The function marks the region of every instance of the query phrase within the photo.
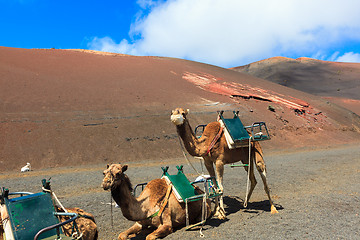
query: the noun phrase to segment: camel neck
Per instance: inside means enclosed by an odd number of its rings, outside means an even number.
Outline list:
[[[119,206],[125,218],[132,221],[137,221],[142,220],[146,218],[146,213],[141,212],[141,204],[133,195],[130,189],[130,187],[125,181],[121,181],[121,183],[119,184],[115,184],[111,189],[111,194],[114,200]]]
[[[179,135],[183,142],[186,149],[189,153],[190,155],[195,156],[199,156],[199,150],[197,145],[199,144],[196,137],[195,136],[188,121],[188,120],[185,119],[183,124],[179,126],[177,126],[177,130]]]

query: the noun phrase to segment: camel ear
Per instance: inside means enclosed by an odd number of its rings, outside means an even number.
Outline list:
[[[109,164],[108,163],[106,168],[108,169],[109,168]]]
[[[123,174],[128,168],[128,165],[124,165],[123,167],[122,165],[122,170]]]

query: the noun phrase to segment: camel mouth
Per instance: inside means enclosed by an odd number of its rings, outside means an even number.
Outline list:
[[[171,116],[171,122],[176,125],[178,126],[183,124],[184,122],[184,118],[182,114],[174,114],[172,115]]]
[[[107,183],[102,183],[102,188],[105,190],[109,190],[111,186],[111,184]]]

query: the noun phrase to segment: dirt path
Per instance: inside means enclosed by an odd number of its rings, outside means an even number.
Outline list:
[[[209,220],[203,230],[206,239],[353,239],[358,239],[360,233],[360,145],[311,151],[301,151],[290,153],[267,154],[265,159],[268,167],[268,179],[273,198],[279,211],[277,215],[270,214],[270,208],[259,175],[255,174],[259,182],[255,189],[248,208],[244,209],[242,205],[245,196],[246,180],[246,172],[242,169],[232,169],[226,166],[224,179],[225,191],[225,202],[228,219],[224,221],[213,219]],[[134,224],[123,217],[119,208],[113,208],[113,228],[111,227],[110,198],[110,193],[103,191],[100,186],[102,179],[102,171],[105,166],[97,166],[87,167],[65,168],[35,171],[25,174],[14,173],[6,174],[0,174],[0,187],[4,186],[13,191],[29,191],[36,192],[40,191],[41,178],[51,178],[52,187],[64,205],[70,207],[77,206],[95,215],[100,231],[100,239],[115,239],[119,233]],[[161,176],[161,170],[160,166],[169,165],[174,172],[176,163],[185,165],[184,170],[189,179],[194,179],[196,175],[183,159],[173,159],[169,163],[161,162],[147,162],[131,163],[127,172],[133,184],[144,182]],[[199,238],[199,230],[187,231],[179,229],[165,239],[192,239]],[[143,235],[135,239],[144,239]],[[202,168],[197,163],[199,171]]]

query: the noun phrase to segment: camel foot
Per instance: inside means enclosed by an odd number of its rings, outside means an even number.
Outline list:
[[[220,208],[217,208],[215,212],[214,217],[220,220],[222,220],[226,219],[226,217],[225,210],[219,207]]]
[[[148,235],[146,238],[146,240],[153,240],[157,239],[157,237],[153,235]]]
[[[271,214],[275,214],[278,213],[278,212],[275,206],[273,204],[271,207]]]
[[[124,240],[128,239],[128,235],[124,233],[120,233],[118,237],[118,240]]]

